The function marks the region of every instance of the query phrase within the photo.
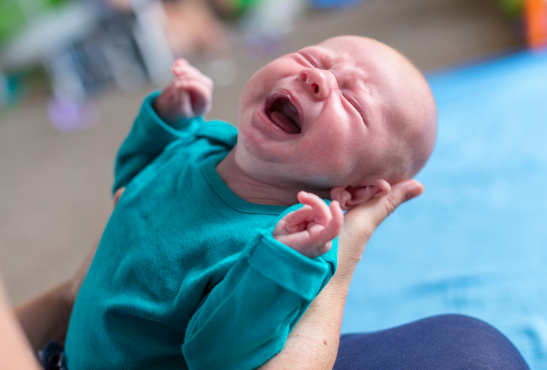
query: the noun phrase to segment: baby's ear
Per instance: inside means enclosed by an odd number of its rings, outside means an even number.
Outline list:
[[[341,186],[333,188],[330,193],[331,196],[331,200],[337,200],[343,210],[348,210],[357,205],[365,202],[373,198],[379,197],[389,193],[391,189],[390,183],[383,179],[376,179],[378,180],[373,180],[365,184],[354,186]]]

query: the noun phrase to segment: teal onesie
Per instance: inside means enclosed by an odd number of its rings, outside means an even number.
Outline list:
[[[306,257],[274,239],[271,231],[280,218],[302,205],[287,207],[248,203],[231,191],[216,172],[216,166],[237,143],[237,129],[221,121],[205,121],[201,117],[180,121],[170,127],[158,117],[151,106],[157,93],[146,98],[130,133],[120,149],[116,164],[114,189],[125,186],[126,190],[110,218],[87,276],[78,295],[70,321],[65,347],[65,362],[69,370],[96,369],[255,369],[282,350],[289,333],[311,302],[334,274],[336,267],[337,245],[335,238],[331,251],[316,259]]]

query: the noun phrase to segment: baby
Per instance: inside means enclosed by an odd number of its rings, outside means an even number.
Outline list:
[[[255,369],[283,349],[286,338],[307,307],[336,271],[337,236],[343,223],[342,211],[390,192],[390,184],[416,175],[432,152],[436,133],[436,113],[434,101],[424,77],[400,54],[375,40],[344,35],[281,57],[258,71],[245,85],[239,104],[239,131],[222,121],[205,121],[201,116],[210,109],[212,82],[184,60],[174,64],[175,81],[161,93],[149,95],[117,157],[114,190],[127,187],[107,225],[95,257],[74,306],[66,342],[66,364],[69,369],[123,368],[140,369]]]

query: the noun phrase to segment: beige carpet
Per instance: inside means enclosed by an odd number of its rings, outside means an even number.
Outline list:
[[[138,91],[130,95],[112,91],[96,99],[101,115],[100,123],[89,129],[72,133],[61,133],[52,128],[48,122],[45,100],[24,104],[12,112],[0,114],[0,270],[11,301],[15,304],[58,283],[75,272],[90,247],[98,241],[111,210],[110,190],[114,157],[138,110],[142,99],[152,87],[146,91]],[[495,0],[370,0],[349,12],[310,12],[299,21],[287,45],[288,52],[334,35],[351,34],[370,36],[395,47],[406,55],[422,70],[432,70],[486,57],[514,47],[518,44],[510,23],[503,17]],[[214,95],[214,108],[210,116],[236,123],[238,95],[247,78],[269,60],[251,63],[238,56],[239,79],[228,87],[217,88]],[[206,66],[206,60],[197,61]]]

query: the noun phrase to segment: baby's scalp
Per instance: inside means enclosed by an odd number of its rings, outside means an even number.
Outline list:
[[[366,159],[362,169],[364,176],[379,176],[385,178],[391,184],[404,179],[413,177],[425,164],[433,149],[436,137],[437,114],[435,102],[428,83],[420,71],[403,55],[387,45],[373,39],[357,36],[339,36],[322,41],[318,46],[326,46],[343,53],[347,53],[350,57],[363,62],[362,67],[366,68],[368,77],[374,83],[378,84],[377,93],[383,95],[384,112],[383,122],[389,129],[389,137],[374,155]]]

